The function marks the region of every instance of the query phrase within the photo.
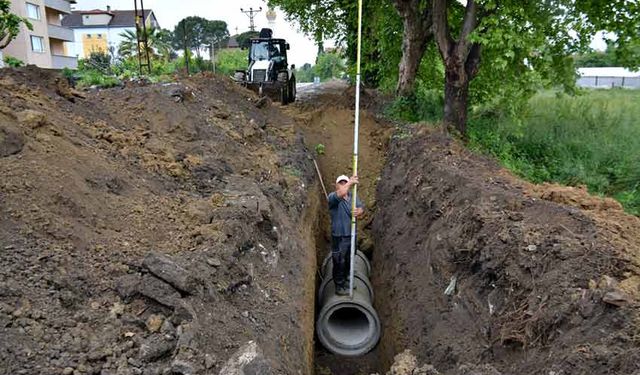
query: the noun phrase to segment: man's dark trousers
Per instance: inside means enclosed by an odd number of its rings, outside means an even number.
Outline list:
[[[344,289],[348,289],[349,285],[348,276],[349,278],[350,262],[350,252],[351,236],[332,236],[332,249],[333,271],[333,279],[337,289],[341,288]]]

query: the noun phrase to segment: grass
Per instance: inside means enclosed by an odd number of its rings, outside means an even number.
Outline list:
[[[532,182],[554,182],[571,186],[586,185],[591,193],[615,198],[621,202],[627,212],[640,216],[640,104],[640,90],[613,89],[609,90],[586,90],[575,96],[571,96],[554,91],[543,91],[531,98],[518,118],[506,116],[500,109],[478,107],[470,112],[468,127],[469,148],[493,155],[506,167],[520,176]],[[439,96],[426,90],[418,93],[414,97],[398,99],[387,108],[386,115],[394,119],[412,122],[424,121],[435,123],[442,119],[442,102]]]
[[[567,185],[586,185],[590,192],[613,197],[620,201],[628,212],[640,216],[640,104],[640,91],[615,90],[588,90],[577,96],[569,96],[551,91],[542,92],[532,98],[519,119],[502,118],[498,115],[490,116],[471,116],[468,134],[471,148],[492,154],[508,168],[523,177],[534,182],[555,182]]]

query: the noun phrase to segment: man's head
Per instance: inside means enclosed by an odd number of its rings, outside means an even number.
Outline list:
[[[349,180],[349,177],[345,175],[341,175],[337,177],[336,181],[336,185],[342,185],[346,184]]]

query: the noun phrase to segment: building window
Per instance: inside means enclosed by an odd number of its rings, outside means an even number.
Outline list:
[[[40,14],[40,8],[38,5],[32,4],[27,2],[26,4],[27,14],[28,18],[36,20],[40,20],[41,19]]]
[[[31,46],[33,51],[41,53],[44,52],[44,41],[43,37],[33,36],[32,34],[31,39]]]

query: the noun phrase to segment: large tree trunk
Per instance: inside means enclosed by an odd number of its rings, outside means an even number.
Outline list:
[[[399,70],[398,83],[396,89],[397,96],[408,96],[413,93],[417,72],[428,42],[432,35],[431,24],[432,26],[431,9],[430,4],[423,5],[424,8],[420,9],[421,5],[419,0],[394,0],[394,6],[403,20],[403,32],[402,57],[399,66]]]
[[[428,38],[422,27],[421,23],[417,22],[411,17],[404,18],[404,27],[402,51],[403,52],[399,67],[399,74],[396,92],[399,96],[408,96],[413,93],[416,76],[421,61],[427,46]]]
[[[452,127],[456,129],[462,135],[466,134],[466,128],[468,101],[469,81],[468,77],[461,66],[459,64],[458,67],[447,67],[445,75],[445,87],[444,116],[443,120],[444,124],[447,128]]]
[[[466,128],[468,104],[469,83],[476,75],[479,70],[481,46],[470,41],[469,36],[478,25],[477,6],[475,0],[468,0],[465,9],[465,13],[460,34],[457,42],[452,36],[449,30],[446,0],[434,0],[433,7],[433,13],[434,35],[445,66],[445,96],[443,126],[447,129],[455,128],[461,135],[466,136]]]

